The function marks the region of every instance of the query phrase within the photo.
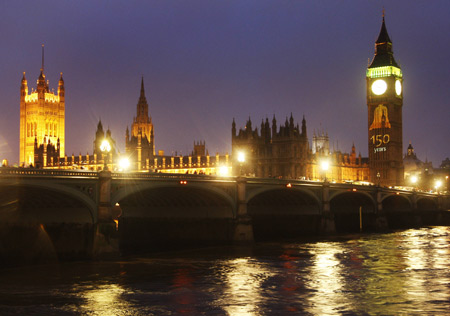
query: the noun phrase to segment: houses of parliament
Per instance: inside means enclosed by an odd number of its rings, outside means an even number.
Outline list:
[[[24,72],[20,89],[20,162],[22,166],[31,166],[35,168],[101,170],[107,168],[112,171],[121,170],[120,160],[126,158],[129,162],[129,171],[201,174],[229,174],[262,177],[270,177],[311,180],[356,181],[363,181],[385,185],[401,185],[404,180],[404,173],[402,147],[402,109],[403,105],[402,72],[393,55],[392,42],[389,37],[383,16],[381,29],[375,45],[375,54],[366,71],[368,122],[368,141],[369,157],[362,157],[353,145],[348,154],[337,149],[331,150],[328,133],[322,130],[313,133],[311,144],[308,137],[306,117],[302,118],[301,123],[296,122],[292,114],[282,124],[278,125],[276,117],[262,119],[259,130],[249,117],[243,128],[238,128],[233,118],[231,129],[231,155],[216,153],[210,156],[204,141],[194,141],[193,149],[190,155],[166,155],[161,151],[155,151],[155,138],[157,138],[145,93],[144,78],[141,79],[140,90],[136,108],[136,113],[129,128],[125,132],[125,153],[120,153],[109,129],[104,131],[102,121],[98,122],[97,129],[93,135],[92,154],[67,156],[65,152],[65,92],[62,72],[58,83],[57,94],[51,91],[44,72],[44,55],[42,51],[42,64],[36,87],[29,90],[28,83]],[[110,145],[110,150],[106,152],[101,150],[101,144],[105,138]],[[239,152],[244,152],[246,156],[245,162],[236,160]],[[325,160],[328,168],[321,166]]]

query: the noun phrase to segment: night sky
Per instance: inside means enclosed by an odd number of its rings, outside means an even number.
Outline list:
[[[403,133],[404,152],[411,141],[420,160],[431,160],[436,168],[450,153],[450,0],[418,1],[368,1],[238,0],[80,1],[2,1],[0,5],[0,55],[1,63],[0,88],[0,159],[7,158],[12,164],[19,161],[19,93],[22,72],[26,72],[29,89],[35,88],[41,65],[41,45],[45,43],[45,73],[51,88],[57,89],[59,73],[63,72],[66,91],[66,155],[92,153],[95,130],[99,119],[111,130],[121,152],[125,152],[125,131],[135,117],[141,79],[143,74],[150,115],[154,124],[156,150],[164,150],[166,154],[190,154],[194,141],[204,140],[210,154],[231,152],[231,124],[234,116],[239,130],[250,116],[254,126],[259,126],[262,119],[276,117],[280,124],[292,113],[298,123],[305,114],[310,141],[315,130],[329,132],[331,146],[350,153],[353,141],[358,152],[367,157],[367,117],[365,72],[381,27],[383,6],[386,12],[386,26],[393,43],[394,55],[402,69],[404,78]]]

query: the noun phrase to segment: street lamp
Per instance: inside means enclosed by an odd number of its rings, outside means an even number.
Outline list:
[[[324,182],[326,182],[326,174],[329,168],[330,164],[328,160],[323,160],[321,163],[321,169],[323,170],[324,174]]]
[[[228,166],[222,165],[224,166],[220,166],[218,169],[218,174],[221,176],[227,176],[229,175],[229,171]]]
[[[245,164],[246,157],[244,152],[243,151],[239,151],[237,154],[237,160],[239,163],[240,171],[239,169],[239,174],[241,177],[242,173],[242,167],[244,162]]]
[[[413,188],[415,191],[418,180],[418,177],[414,175],[413,176],[412,175],[410,179],[412,186],[413,184]]]
[[[378,187],[380,186],[380,176],[381,178],[380,172],[376,172],[378,173],[376,174]]]
[[[441,187],[442,183],[442,181],[440,180],[436,180],[435,185],[436,192],[439,194],[439,188]]]
[[[100,149],[103,155],[104,159],[104,166],[103,170],[108,170],[107,163],[107,156],[108,154],[111,150],[111,146],[108,140],[104,139],[101,144],[100,147]]]
[[[122,157],[119,161],[118,166],[119,164],[119,169],[120,171],[124,171],[128,170],[130,166],[130,162],[129,158],[125,157]]]

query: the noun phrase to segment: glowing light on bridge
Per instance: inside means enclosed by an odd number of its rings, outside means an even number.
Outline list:
[[[321,170],[323,171],[324,177],[324,182],[328,181],[327,180],[327,172],[329,169],[330,165],[330,161],[327,159],[323,159],[320,163]]]
[[[107,163],[107,156],[108,154],[111,150],[111,146],[108,140],[104,139],[101,144],[100,147],[100,149],[103,155],[104,165],[103,171],[104,170],[108,170]]]
[[[237,153],[237,161],[240,163],[244,163],[246,159],[246,156],[244,152],[241,151]]]
[[[435,188],[438,193],[439,188],[442,186],[442,181],[440,180],[436,180],[435,184]]]
[[[182,185],[186,185],[187,183],[187,181],[185,180],[181,180],[180,183]]]
[[[293,186],[291,185],[293,184],[290,183],[286,184],[287,189],[288,188],[291,188]]]
[[[321,168],[323,171],[327,171],[329,168],[330,164],[328,160],[323,160],[321,163]]]
[[[124,171],[128,170],[130,166],[130,162],[129,158],[125,157],[124,157],[120,159],[118,164],[119,168],[119,171]]]
[[[220,166],[218,170],[218,174],[221,176],[229,176],[229,168],[226,166]]]
[[[100,150],[107,153],[111,151],[111,146],[108,140],[104,139],[101,144],[100,146]]]

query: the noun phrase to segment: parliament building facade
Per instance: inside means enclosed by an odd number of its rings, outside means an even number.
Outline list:
[[[300,124],[296,123],[292,115],[279,125],[274,115],[271,121],[266,117],[257,129],[249,118],[244,127],[238,130],[233,118],[231,138],[232,155],[209,155],[204,142],[194,142],[194,149],[191,154],[186,156],[176,154],[168,155],[155,151],[155,133],[142,79],[136,110],[130,129],[126,128],[125,139],[125,153],[119,153],[109,129],[105,132],[100,121],[97,127],[92,154],[65,156],[65,96],[64,81],[61,73],[57,93],[52,92],[45,78],[43,61],[36,88],[29,91],[27,79],[23,73],[20,91],[20,162],[22,166],[35,166],[39,168],[49,168],[101,170],[106,166],[111,170],[119,170],[118,159],[126,157],[130,162],[130,169],[134,171],[180,173],[219,174],[219,170],[233,171],[233,175],[286,178],[311,180],[348,181],[364,181],[388,186],[401,185],[404,181],[402,119],[403,95],[403,75],[400,67],[394,59],[391,40],[388,34],[383,16],[381,30],[375,44],[375,54],[366,71],[368,122],[368,157],[364,158],[357,154],[354,144],[349,153],[343,153],[338,150],[330,150],[328,134],[323,132],[314,133],[311,145],[308,139],[305,116]],[[107,153],[100,152],[100,144],[106,137],[113,148]],[[236,160],[239,151],[245,152],[246,158],[245,162]]]

